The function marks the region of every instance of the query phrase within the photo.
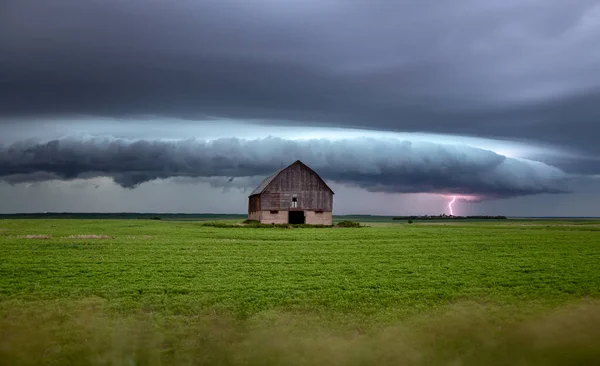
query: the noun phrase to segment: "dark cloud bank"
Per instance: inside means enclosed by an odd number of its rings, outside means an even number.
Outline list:
[[[308,164],[327,180],[360,187],[373,192],[414,193],[432,193],[473,195],[482,198],[498,198],[515,196],[566,192],[567,175],[558,169],[538,162],[509,158],[486,150],[463,146],[381,139],[364,138],[333,141],[320,139],[306,140],[288,140],[270,137],[265,139],[247,140],[228,138],[206,142],[195,140],[166,141],[130,140],[107,138],[73,139],[69,138],[41,143],[23,142],[0,148],[0,179],[13,183],[108,176],[121,186],[131,188],[150,180],[175,177],[198,177],[214,183],[239,187],[238,179],[245,183],[248,177],[266,176],[275,170],[298,159]],[[214,177],[228,177],[216,182]]]
[[[87,115],[133,118],[146,115],[193,119],[220,117],[271,124],[338,126],[385,130],[429,132],[532,140],[566,147],[592,158],[599,155],[600,84],[599,3],[585,0],[508,1],[482,1],[464,0],[431,2],[408,1],[270,1],[52,0],[7,0],[0,7],[0,121],[33,116],[53,117]],[[573,172],[600,173],[599,161],[585,160],[575,165],[563,164]]]

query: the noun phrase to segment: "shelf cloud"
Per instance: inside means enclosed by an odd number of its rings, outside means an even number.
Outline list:
[[[501,1],[458,0],[429,6],[418,2],[388,1],[304,1],[284,4],[266,0],[246,1],[234,0],[212,1],[107,0],[97,1],[59,0],[52,1],[8,0],[0,13],[0,123],[13,123],[14,119],[104,116],[125,120],[155,116],[206,123],[206,119],[226,118],[254,124],[361,128],[361,129],[465,135],[491,138],[524,139],[571,148],[591,157],[600,155],[598,120],[600,116],[600,53],[597,43],[600,33],[600,4],[592,0]],[[600,174],[600,164],[587,162],[579,171]]]
[[[566,192],[567,175],[557,168],[535,161],[511,158],[486,150],[467,146],[389,139],[359,138],[330,141],[324,139],[290,140],[273,137],[249,140],[233,138],[223,138],[210,141],[192,140],[165,141],[159,140],[131,140],[95,137],[86,139],[65,138],[41,143],[21,142],[0,149],[0,179],[10,183],[100,177],[110,177],[122,187],[133,188],[148,181],[178,177],[202,178],[214,185],[240,187],[240,182],[232,183],[237,179],[252,185],[258,177],[265,176],[279,168],[296,160],[301,160],[313,168],[326,180],[363,188],[373,192],[404,193],[432,193],[470,195],[483,198],[494,198]]]
[[[206,192],[195,197],[219,202],[232,196],[218,193],[221,187],[235,188],[236,201],[243,201],[241,190],[296,158],[306,162],[326,179],[358,192],[361,197],[392,197],[384,192],[418,192],[478,197],[487,202],[473,204],[473,212],[501,213],[510,200],[515,216],[537,206],[537,214],[598,215],[599,200],[597,178],[600,173],[600,53],[600,3],[596,0],[468,0],[438,1],[435,6],[417,1],[313,1],[231,0],[209,1],[182,0],[3,0],[0,6],[0,165],[0,181],[11,183],[45,181],[37,187],[50,197],[52,187],[68,185],[52,181],[107,176],[121,187],[113,187],[125,197],[135,197],[146,208],[139,184],[159,179],[175,191],[188,181],[205,182]],[[13,212],[32,199],[23,188],[0,183],[3,196],[13,195],[13,206],[0,209]],[[181,205],[169,198],[164,207],[177,211]],[[365,211],[382,212],[374,201],[364,207]],[[80,209],[93,209],[82,202]],[[227,209],[239,211],[233,203]]]

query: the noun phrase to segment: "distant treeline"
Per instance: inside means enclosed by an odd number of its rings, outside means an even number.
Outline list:
[[[148,219],[155,220],[159,219],[166,220],[192,220],[196,221],[221,220],[231,220],[244,219],[248,215],[238,214],[195,214],[173,213],[131,213],[127,212],[121,213],[80,213],[58,212],[47,212],[45,213],[30,213],[8,214],[0,214],[0,219]]]
[[[392,218],[392,220],[500,220],[507,219],[507,216],[456,216],[441,214],[443,215],[432,216],[428,215],[418,216],[397,216]]]

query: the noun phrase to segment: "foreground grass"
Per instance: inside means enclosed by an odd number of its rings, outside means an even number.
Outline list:
[[[0,220],[0,364],[353,364],[592,364],[600,358],[600,262],[600,227],[597,222],[526,222],[510,223],[403,224],[355,229],[227,229],[203,226],[197,223],[130,220]]]
[[[271,311],[263,312],[243,320],[219,313],[176,316],[145,312],[123,316],[110,315],[103,310],[105,300],[90,298],[66,304],[39,302],[37,307],[5,303],[0,324],[0,364],[11,365],[65,364],[80,365],[174,365],[195,364],[238,365],[516,365],[596,365],[600,357],[600,303],[587,301],[553,310],[542,310],[536,315],[521,313],[522,309],[503,306],[492,306],[466,302],[447,307],[444,311],[425,313],[397,322],[376,325],[363,321],[340,322],[306,313],[302,314]]]

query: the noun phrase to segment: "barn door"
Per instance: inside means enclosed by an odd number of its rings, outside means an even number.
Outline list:
[[[305,222],[305,215],[304,211],[288,211],[288,223],[291,224],[304,224]]]

